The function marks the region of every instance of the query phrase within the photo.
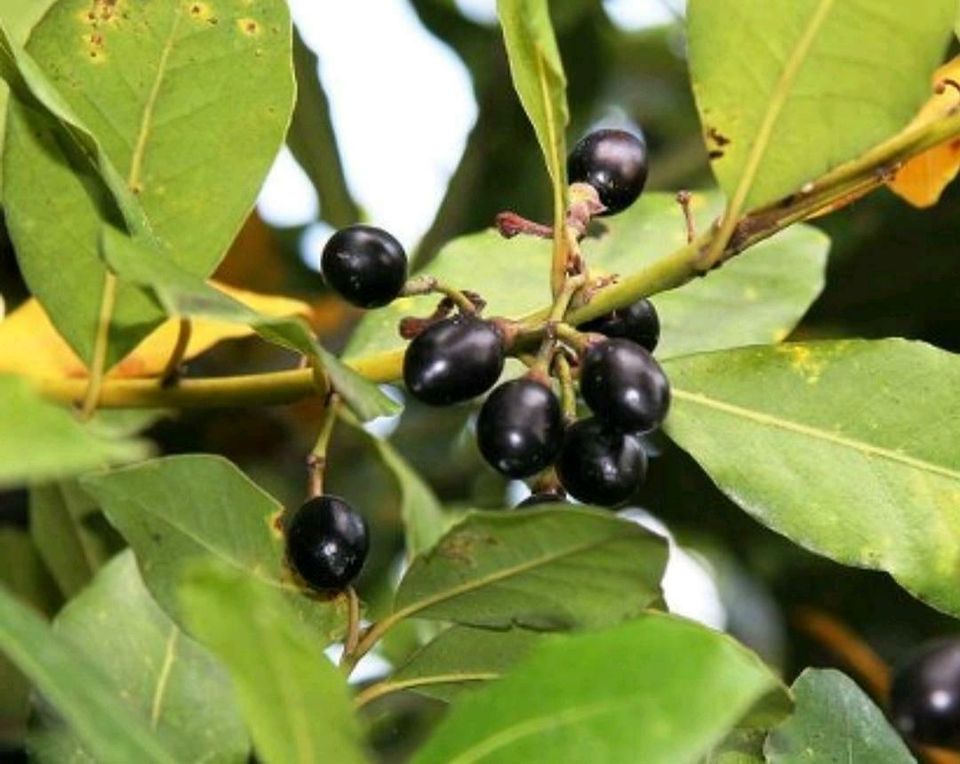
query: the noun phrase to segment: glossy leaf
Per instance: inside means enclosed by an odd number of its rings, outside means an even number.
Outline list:
[[[915,764],[915,760],[900,736],[891,727],[881,711],[850,678],[835,670],[806,669],[791,687],[797,703],[794,713],[770,734],[764,747],[767,764],[797,764],[820,762],[869,762],[873,764]]]
[[[251,577],[214,563],[192,568],[180,589],[181,602],[191,629],[227,666],[259,756],[269,762],[334,762],[348,764],[365,761],[359,729],[344,676],[325,657],[322,646],[275,590]]]
[[[454,626],[447,629],[417,651],[390,676],[390,683],[445,701],[455,698],[461,691],[480,687],[485,682],[500,678],[531,651],[543,637],[541,633],[517,628],[502,630],[480,629],[458,626]]]
[[[901,130],[929,95],[929,76],[941,61],[956,12],[955,0],[931,0],[915,6],[896,0],[733,0],[721,4],[710,0],[691,0],[687,14],[691,80],[712,165],[721,187],[744,211],[786,196]]]
[[[35,298],[29,298],[0,322],[0,372],[40,378],[86,377],[88,373],[86,366],[54,327],[42,306]],[[157,376],[164,371],[175,346],[179,332],[179,320],[168,319],[111,369],[109,377],[136,377]],[[308,316],[311,308],[305,303],[286,297],[258,294],[210,282],[210,287],[226,294],[255,311],[275,317]],[[204,353],[220,341],[253,335],[253,330],[245,325],[202,319],[193,321],[190,339],[183,359],[188,361]]]
[[[96,434],[90,426],[81,424],[72,413],[45,400],[24,379],[0,375],[0,408],[4,413],[0,418],[0,486],[12,486],[68,477],[88,470],[102,468],[112,463],[133,461],[145,458],[151,450],[146,442],[129,438],[107,439]]]
[[[835,341],[733,350],[672,360],[665,367],[673,385],[673,401],[666,427],[668,434],[695,458],[726,494],[760,521],[804,547],[842,563],[887,571],[920,599],[944,611],[960,616],[960,594],[953,582],[960,563],[960,519],[956,511],[960,494],[960,397],[960,358],[921,343],[886,339],[882,341]]]
[[[80,485],[96,499],[108,517],[135,550],[146,585],[162,607],[182,626],[176,591],[184,567],[195,561],[214,559],[248,575],[281,592],[318,633],[318,644],[328,644],[341,635],[346,615],[345,596],[323,601],[307,597],[292,581],[283,562],[283,541],[277,525],[283,508],[226,459],[206,455],[186,455],[153,460],[136,466],[86,477]]]
[[[928,207],[936,204],[944,190],[960,171],[960,141],[954,140],[935,147],[906,162],[897,169],[894,178],[886,184],[894,192],[916,207]],[[960,91],[953,87],[944,87],[941,93],[934,92],[907,129],[914,129],[943,118],[960,105]],[[960,57],[956,57],[936,71],[933,77],[934,87],[946,79],[957,81],[960,76]]]
[[[451,514],[445,512],[429,485],[418,475],[390,442],[371,434],[363,433],[396,482],[396,490],[400,497],[399,510],[404,524],[407,556],[411,558],[433,546],[451,523]]]
[[[459,699],[414,761],[418,764],[485,761],[512,762],[549,761],[558,764],[589,761],[630,761],[678,764],[697,762],[742,721],[762,726],[780,718],[788,705],[786,690],[757,657],[726,636],[690,622],[664,615],[650,615],[604,632],[549,637],[506,677]],[[760,714],[750,714],[762,703]]]
[[[643,528],[603,511],[568,507],[516,513],[492,512],[471,514],[445,534],[434,548],[414,559],[397,590],[392,619],[412,616],[451,621],[467,625],[497,627],[519,626],[547,630],[605,626],[635,616],[660,598],[659,582],[663,574],[667,552],[665,540]]]
[[[33,486],[30,491],[30,532],[44,561],[65,598],[69,599],[82,590],[104,564],[119,548],[122,542],[99,511],[99,507],[72,480]]]
[[[566,80],[550,17],[548,0],[498,0],[497,9],[506,47],[514,87],[537,136],[554,188],[565,196],[567,182],[565,132],[569,119],[566,97]]]
[[[829,239],[811,226],[795,225],[735,258],[709,276],[653,298],[662,322],[662,338],[656,354],[660,358],[751,344],[767,344],[780,341],[790,333],[822,289]],[[544,307],[550,300],[546,280],[551,254],[551,243],[527,236],[506,240],[492,230],[452,240],[426,270],[446,282],[476,290],[489,302],[486,315],[517,317]],[[648,193],[627,210],[596,225],[597,232],[581,245],[594,275],[628,275],[686,244],[684,220],[672,194]],[[369,312],[359,324],[346,351],[347,358],[404,346],[395,328],[405,315],[429,315],[436,303],[436,298],[401,298],[382,310]],[[693,194],[691,204],[698,228],[703,231],[723,209],[717,194]],[[517,278],[517,273],[541,274],[541,278]],[[728,318],[736,310],[737,321]]]
[[[0,583],[24,602],[32,605],[39,611],[47,615],[52,614],[59,602],[59,594],[28,533],[18,528],[0,526]],[[0,751],[5,747],[16,748],[22,744],[30,710],[30,681],[0,652],[0,721]]]
[[[340,362],[338,358],[321,346],[306,323],[296,318],[276,317],[258,312],[214,288],[203,280],[162,257],[152,256],[150,251],[114,229],[106,227],[103,232],[103,253],[110,266],[122,280],[138,284],[152,291],[169,317],[197,317],[249,326],[267,340],[314,359],[329,376],[333,387],[363,421],[399,412],[399,406],[376,386]]]
[[[25,44],[32,28],[51,4],[53,0],[7,0],[0,15],[0,21],[6,28],[13,42],[21,46]],[[6,84],[0,80],[0,153],[3,147],[9,90]],[[0,166],[0,199],[2,199],[2,166]]]
[[[132,551],[125,551],[101,570],[92,584],[66,606],[55,621],[55,631],[110,680],[115,700],[133,710],[180,762],[244,762],[251,747],[226,672],[211,654],[181,631],[155,603],[141,580]],[[94,761],[78,736],[55,717],[48,714],[31,738],[29,748],[41,762]]]
[[[113,220],[111,197],[118,201],[133,232],[148,228],[171,260],[197,275],[208,276],[227,249],[250,210],[263,179],[282,141],[293,108],[294,88],[290,58],[290,18],[284,0],[221,0],[215,3],[133,3],[119,9],[115,3],[59,0],[36,28],[27,47],[36,64],[31,90],[60,102],[86,134],[94,137],[98,169],[111,191],[108,196],[63,134],[63,128],[32,104],[16,103],[10,112],[5,153],[5,204],[8,224],[26,280],[57,326],[84,361],[90,358],[104,273],[97,246],[101,224]],[[122,358],[162,317],[154,304],[135,288],[119,290],[108,365]],[[19,72],[27,71],[21,56]]]
[[[151,732],[147,724],[119,699],[109,679],[65,638],[57,634],[29,607],[21,603],[0,585],[0,650],[9,657],[65,719],[94,756],[103,761],[130,761],[173,764],[178,760]]]

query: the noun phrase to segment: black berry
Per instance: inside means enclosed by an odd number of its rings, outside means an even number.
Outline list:
[[[566,503],[565,497],[556,492],[541,492],[539,493],[534,493],[516,505],[515,509],[527,508],[549,504]]]
[[[945,747],[960,747],[960,640],[943,640],[927,645],[895,672],[891,690],[891,714],[894,722],[902,733],[919,743]]]
[[[645,185],[648,169],[647,147],[644,141],[636,135],[622,130],[602,129],[589,134],[579,141],[571,152],[568,161],[568,175],[571,182],[589,183],[596,190],[601,201],[607,209],[605,215],[615,214],[627,208],[639,197]]]
[[[602,334],[610,338],[621,338],[633,341],[652,353],[658,344],[660,333],[660,323],[656,309],[648,299],[642,299],[625,308],[619,309],[579,326],[582,331]]]
[[[563,436],[563,417],[560,403],[552,391],[542,383],[529,378],[520,378],[505,383],[496,388],[483,404],[477,422],[477,438],[480,451],[489,464],[503,474],[515,478],[527,477],[541,471],[553,462],[562,444]]]
[[[449,405],[471,399],[485,392],[497,382],[504,364],[504,350],[500,332],[490,323],[468,314],[444,319],[428,327],[411,342],[405,354],[403,367],[404,381],[410,393],[419,400],[427,404],[437,406]]]
[[[632,341],[624,339],[611,339],[596,343],[587,350],[582,359],[580,385],[584,399],[596,416],[610,425],[628,432],[647,432],[659,426],[666,416],[670,401],[670,387],[664,372],[648,351]]]
[[[407,275],[407,257],[401,245],[392,235],[378,228],[364,225],[355,225],[337,231],[326,244],[322,253],[321,266],[324,277],[328,284],[347,301],[359,307],[372,308],[384,306],[396,298],[405,284]]]
[[[323,495],[309,500],[288,519],[285,526],[287,559],[292,567],[307,584],[318,590],[342,590],[360,574],[368,552],[368,534],[365,519],[340,497]]]
[[[629,499],[646,474],[647,459],[641,444],[636,437],[608,427],[597,419],[592,418],[580,421],[568,428],[556,466],[558,477],[565,490],[575,498],[582,502],[604,506],[616,506]]]

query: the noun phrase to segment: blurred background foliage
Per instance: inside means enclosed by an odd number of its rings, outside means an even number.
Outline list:
[[[716,578],[729,629],[781,666],[789,679],[804,665],[832,665],[835,658],[796,628],[792,615],[798,606],[813,606],[837,616],[892,662],[922,638],[956,629],[954,623],[911,598],[882,574],[846,569],[807,553],[759,526],[720,494],[694,462],[662,437],[653,442],[657,462],[635,503],[662,520]],[[956,279],[960,236],[960,187],[955,184],[932,210],[914,210],[884,190],[816,223],[833,238],[826,289],[795,333],[804,338],[905,336],[960,352],[960,280]],[[709,187],[712,182],[686,72],[681,16],[663,25],[629,28],[616,24],[600,0],[565,0],[552,4],[559,42],[567,70],[572,121],[567,138],[572,142],[594,124],[642,126],[651,150],[651,189],[673,190]],[[497,212],[511,208],[531,218],[549,219],[548,180],[534,136],[512,90],[499,30],[450,0],[394,0],[408,4],[426,33],[448,47],[470,74],[477,116],[434,218],[418,242],[406,242],[417,265],[425,265],[450,238],[488,226]],[[366,217],[348,182],[331,115],[336,109],[321,80],[324,49],[312,50],[299,37],[294,55],[301,93],[287,144],[319,198],[319,220],[287,227],[271,226],[255,211],[216,276],[235,286],[299,297],[314,305],[314,325],[329,347],[341,346],[358,314],[325,294],[322,278],[311,265],[320,250],[315,230],[327,231]],[[310,448],[317,411],[309,403],[287,408],[201,411],[163,417],[149,432],[164,453],[209,452],[224,454],[285,503],[298,503],[304,491],[303,458]],[[482,464],[469,433],[470,407],[431,411],[409,404],[391,439],[448,506],[499,507],[509,502],[505,483]],[[362,582],[375,610],[403,550],[398,486],[366,438],[342,425],[337,431],[329,485],[370,517],[375,546]],[[189,366],[189,375],[240,373],[290,366],[290,357],[256,340],[228,341]],[[401,697],[375,726],[377,743],[397,753],[414,742],[427,712],[421,702]],[[53,613],[59,596],[38,560],[2,553],[0,573],[7,580],[20,569],[26,587]],[[27,297],[8,238],[0,226],[0,289],[9,311]],[[26,533],[28,510],[24,492],[0,495],[0,548],[11,535]],[[388,140],[396,122],[423,124],[431,113],[382,113],[368,127],[368,142]],[[358,61],[358,66],[389,67],[389,50]],[[15,741],[21,730],[0,726],[0,740]],[[18,718],[12,709],[0,707],[0,720]]]

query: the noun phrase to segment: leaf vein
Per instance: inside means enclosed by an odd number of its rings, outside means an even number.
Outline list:
[[[754,422],[825,441],[840,446],[858,451],[866,456],[874,456],[954,480],[960,481],[960,471],[939,465],[889,449],[798,422],[746,408],[700,394],[675,388],[671,391],[675,398],[750,420]]]

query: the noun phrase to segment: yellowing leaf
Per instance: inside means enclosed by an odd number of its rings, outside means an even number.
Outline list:
[[[36,299],[31,298],[0,322],[0,371],[24,376],[46,378],[87,377],[87,368],[54,327],[44,309]],[[175,345],[179,330],[179,321],[167,320],[109,372],[110,377],[140,377],[157,375],[163,371]],[[192,359],[223,340],[254,335],[253,329],[239,324],[207,320],[195,320],[185,358]],[[215,285],[222,291],[255,310],[272,316],[283,317],[298,315],[310,317],[310,306],[298,300],[274,295],[263,295],[222,285]]]
[[[905,163],[888,184],[892,191],[914,206],[924,208],[936,204],[945,188],[956,176],[960,168],[960,140],[955,139],[931,149]],[[929,99],[907,129],[914,129],[947,116],[950,111],[960,106],[960,91],[956,86],[948,85]],[[936,71],[933,78],[934,85],[949,80],[955,83],[960,81],[960,55]]]

